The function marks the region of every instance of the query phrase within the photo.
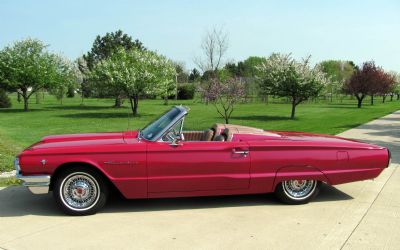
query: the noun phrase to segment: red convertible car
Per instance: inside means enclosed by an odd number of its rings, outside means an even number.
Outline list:
[[[73,215],[82,215],[93,214],[104,206],[110,189],[114,187],[127,199],[145,198],[199,196],[267,193],[274,192],[281,201],[290,204],[305,204],[317,195],[321,181],[332,185],[375,178],[389,165],[390,153],[386,148],[329,135],[294,132],[264,131],[256,128],[226,124],[216,124],[204,131],[183,131],[184,120],[188,110],[181,106],[176,106],[141,130],[115,133],[75,134],[48,136],[24,150],[14,161],[18,177],[33,193],[46,193],[52,190],[55,199],[65,213]]]

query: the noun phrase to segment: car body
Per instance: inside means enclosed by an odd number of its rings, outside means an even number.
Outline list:
[[[215,124],[207,131],[183,131],[184,119],[188,111],[186,107],[176,106],[141,130],[113,133],[74,134],[47,136],[23,151],[17,158],[15,164],[18,176],[33,193],[46,193],[52,190],[63,211],[69,214],[93,214],[105,204],[95,204],[103,194],[105,200],[110,186],[114,186],[127,199],[146,198],[200,196],[267,193],[275,192],[282,201],[291,204],[300,204],[305,203],[315,196],[318,190],[318,183],[322,182],[332,185],[375,178],[389,165],[390,152],[383,147],[329,135],[295,132],[269,131],[243,126],[227,124]],[[89,199],[90,204],[80,204]]]

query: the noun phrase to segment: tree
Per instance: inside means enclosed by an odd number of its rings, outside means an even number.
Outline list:
[[[382,71],[380,75],[381,79],[379,80],[381,81],[379,90],[378,91],[378,95],[379,93],[382,97],[382,101],[384,104],[387,97],[387,96],[395,91],[396,85],[395,76],[392,75],[392,74]]]
[[[2,85],[7,89],[15,91],[22,96],[24,103],[24,111],[28,111],[28,103],[30,96],[44,88],[51,88],[58,84],[62,84],[65,76],[62,69],[65,65],[59,60],[59,56],[57,54],[53,54],[47,51],[47,46],[42,43],[41,41],[33,39],[24,39],[26,40],[19,41],[10,46],[5,47],[0,53],[0,71],[3,76]]]
[[[94,67],[90,75],[91,80],[100,85],[105,84],[110,86],[115,89],[124,93],[129,99],[133,114],[137,116],[138,110],[138,105],[139,97],[147,94],[151,94],[155,93],[164,95],[168,95],[170,90],[174,89],[175,85],[173,79],[176,74],[175,69],[172,63],[164,57],[159,55],[154,52],[145,50],[133,49],[127,50],[123,49],[119,49],[109,57],[98,62]]]
[[[244,61],[243,62],[245,70],[244,75],[248,77],[257,77],[259,73],[259,67],[263,65],[265,63],[267,59],[264,57],[250,56]]]
[[[343,90],[343,86],[346,81],[348,81],[354,72],[355,66],[353,62],[349,61],[332,60],[328,60],[320,63],[321,70],[325,73],[328,79],[327,87],[326,89],[330,97],[330,100],[332,103],[334,94],[339,94]]]
[[[323,88],[327,81],[324,73],[320,69],[318,65],[314,67],[310,67],[310,57],[306,58],[299,62],[292,58],[290,54],[286,55],[282,54],[272,54],[264,64],[260,68],[261,73],[260,74],[261,81],[260,82],[260,87],[267,93],[282,97],[287,97],[291,99],[292,106],[291,119],[294,119],[295,115],[296,106],[302,102],[307,100],[313,97],[317,97],[321,90]]]
[[[344,86],[344,91],[348,94],[354,95],[358,101],[357,107],[361,109],[363,100],[367,95],[371,95],[371,99],[376,94],[382,91],[382,81],[384,78],[386,73],[379,67],[377,67],[373,61],[363,63],[361,70],[358,67],[350,79]]]
[[[77,59],[76,62],[78,69],[78,81],[80,84],[80,91],[79,89],[81,96],[81,105],[85,104],[84,103],[84,98],[90,96],[90,92],[91,90],[89,86],[89,82],[88,79],[90,72],[89,74],[89,69],[87,65],[87,63],[83,56]]]
[[[203,72],[208,71],[212,71],[216,72],[220,68],[222,64],[222,60],[225,55],[227,51],[229,42],[228,40],[228,36],[227,32],[222,29],[218,29],[214,27],[211,31],[207,31],[202,41],[201,45],[201,49],[204,54],[202,58],[195,58],[195,62],[197,65]]]
[[[156,94],[164,97],[164,105],[168,105],[168,96],[173,95],[171,94],[176,94],[175,98],[177,99],[178,95],[177,85],[174,78],[177,76],[176,68],[173,62],[162,56],[154,54],[157,60],[156,67],[153,72],[155,76],[155,80],[156,85],[155,92]]]
[[[71,62],[67,59],[63,57],[59,56],[55,59],[57,60],[57,65],[59,65],[58,71],[59,73],[56,80],[59,84],[55,84],[49,89],[51,94],[52,94],[59,100],[61,104],[63,103],[63,99],[71,88],[73,92],[76,88],[79,80],[79,70],[76,64]]]
[[[225,123],[228,124],[231,116],[234,110],[235,104],[239,102],[244,98],[245,94],[245,90],[243,85],[238,78],[221,79],[216,77],[210,80],[210,88],[205,94],[208,100],[213,104],[217,111],[220,116],[225,119]]]
[[[189,76],[185,69],[185,66],[183,62],[173,62],[177,75],[177,83],[187,83],[188,81]]]
[[[199,71],[195,68],[193,68],[189,75],[188,80],[188,82],[193,82],[198,81],[201,77],[201,75]]]
[[[252,56],[244,60],[237,63],[227,63],[224,68],[229,72],[232,77],[237,77],[244,82],[246,95],[245,98],[246,102],[250,98],[252,99],[254,95],[261,95],[263,99],[267,100],[269,96],[265,93],[262,93],[258,87],[258,83],[256,77],[258,73],[258,69],[266,60],[265,58]]]
[[[390,95],[391,97],[391,101],[393,100],[393,96],[396,95],[398,101],[400,98],[400,74],[394,71],[390,72],[394,80],[394,85],[393,90]]]
[[[114,32],[108,32],[103,36],[98,35],[93,43],[91,50],[84,56],[84,58],[87,64],[88,69],[92,70],[95,64],[100,61],[108,58],[117,50],[122,47],[123,49],[128,50],[135,48],[139,50],[146,50],[142,43],[137,39],[133,41],[132,37],[126,34],[122,30],[118,30]]]
[[[224,68],[232,75],[230,76],[237,77],[245,77],[246,75],[246,65],[241,61],[240,60],[237,64],[233,63],[229,63],[225,64]]]
[[[89,71],[93,70],[94,66],[100,61],[108,58],[117,50],[121,48],[129,50],[134,48],[140,50],[147,50],[139,40],[133,40],[132,37],[126,34],[121,30],[114,31],[116,32],[107,33],[103,36],[98,35],[95,40],[90,51],[82,57],[85,59]],[[120,107],[122,102],[122,98],[121,93],[117,90],[113,89],[108,86],[101,86],[104,93],[105,91],[109,95],[115,97],[115,107]]]

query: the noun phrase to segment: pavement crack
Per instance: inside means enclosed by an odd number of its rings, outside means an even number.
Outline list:
[[[385,187],[386,185],[392,177],[397,170],[398,168],[396,167],[389,177],[385,182],[381,189],[376,196],[373,201],[369,206],[352,231],[346,239],[340,248],[342,250],[348,242],[351,237],[357,229],[368,213]]]

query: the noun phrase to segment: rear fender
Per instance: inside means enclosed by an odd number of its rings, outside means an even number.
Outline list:
[[[283,181],[297,179],[318,180],[329,184],[330,183],[328,178],[318,169],[310,166],[286,166],[288,167],[283,167],[278,170],[275,177],[274,184],[274,191],[276,187],[276,186]]]

